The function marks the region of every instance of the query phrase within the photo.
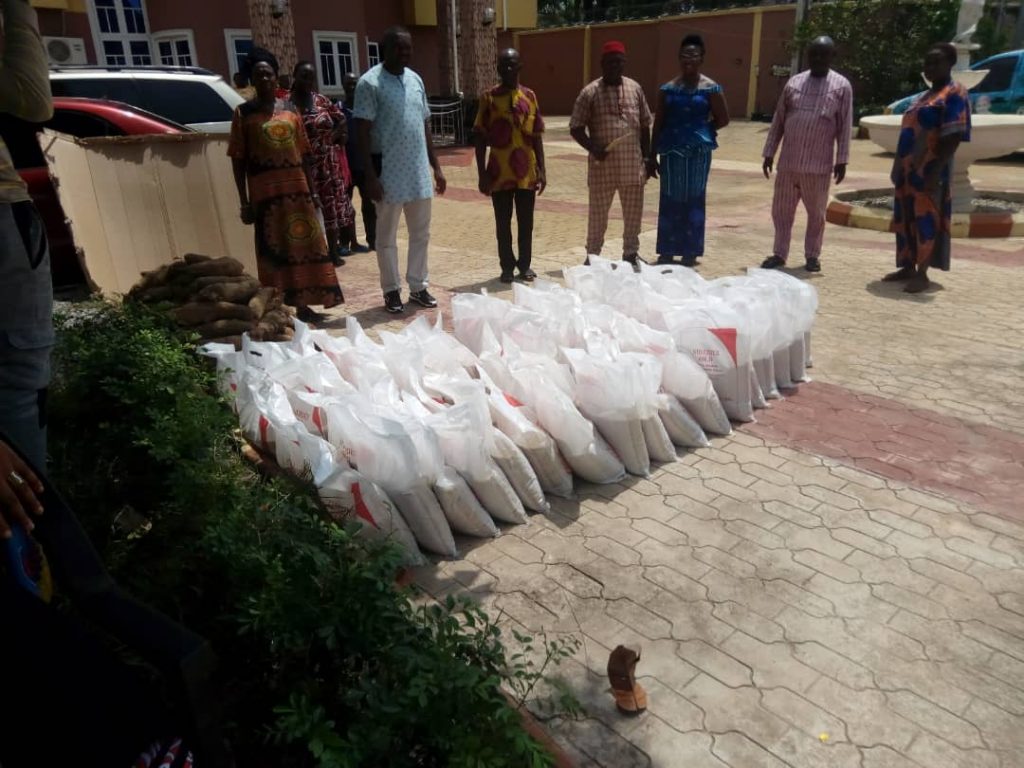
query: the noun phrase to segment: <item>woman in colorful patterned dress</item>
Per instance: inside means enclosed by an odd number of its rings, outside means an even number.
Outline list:
[[[293,70],[293,83],[290,93],[290,102],[294,110],[302,119],[312,149],[313,163],[312,175],[315,192],[319,195],[330,254],[336,266],[344,265],[342,256],[350,253],[344,234],[353,223],[355,212],[346,190],[345,171],[342,161],[347,135],[347,120],[334,102],[316,91],[316,71],[310,61],[300,61]]]
[[[962,85],[952,80],[951,71],[957,60],[957,52],[953,44],[941,43],[931,47],[924,60],[924,75],[932,87],[916,99],[904,116],[891,178],[894,185],[894,219],[897,249],[897,270],[882,279],[889,282],[907,281],[905,292],[918,293],[929,287],[928,270],[931,266],[947,272],[950,267],[951,178],[953,157],[961,141],[969,141],[971,124],[968,92]]]
[[[656,178],[661,173],[657,244],[658,263],[672,263],[674,256],[682,256],[683,265],[693,267],[704,253],[706,191],[713,149],[717,148],[717,131],[729,123],[728,111],[722,88],[700,71],[705,55],[705,45],[700,35],[689,35],[682,40],[679,52],[680,75],[659,89],[651,146],[660,159],[653,154],[646,160],[648,176]]]
[[[257,91],[254,99],[238,106],[233,117],[228,154],[232,158],[235,179],[241,204],[241,218],[245,224],[254,224],[258,274],[261,283],[282,290],[285,304],[296,306],[298,318],[307,322],[323,319],[310,305],[331,307],[344,301],[317,212],[320,202],[311,180],[311,149],[300,118],[275,97],[278,81],[278,63],[273,54],[258,49],[252,53],[252,82]]]

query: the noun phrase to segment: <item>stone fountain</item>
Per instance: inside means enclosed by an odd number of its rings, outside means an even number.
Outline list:
[[[953,168],[952,186],[953,208],[955,214],[971,214],[977,194],[970,180],[969,171],[971,164],[980,160],[1004,156],[1024,147],[1024,115],[1010,115],[972,114],[972,132],[970,142],[961,144],[956,153]],[[969,89],[979,84],[988,70],[970,70],[970,52],[979,47],[970,40],[984,11],[984,0],[962,0],[958,15],[957,32],[953,42],[958,52],[958,59],[952,78]],[[902,115],[880,115],[861,118],[861,125],[867,128],[870,139],[887,151],[894,153],[897,148],[902,119]],[[1013,231],[1019,228],[1014,224]]]

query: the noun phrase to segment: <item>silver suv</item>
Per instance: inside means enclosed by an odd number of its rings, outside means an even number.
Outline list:
[[[55,67],[50,70],[51,91],[54,97],[81,97],[113,100],[127,103],[198,131],[213,133],[225,133],[229,132],[233,109],[245,100],[216,73],[200,68],[83,66],[79,67]]]

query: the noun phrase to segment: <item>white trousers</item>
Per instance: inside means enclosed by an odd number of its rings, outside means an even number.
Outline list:
[[[401,216],[404,211],[409,236],[408,259],[406,277],[410,291],[417,292],[428,287],[428,252],[432,197],[404,203],[377,202],[376,247],[382,292],[386,293],[400,289],[401,283],[398,259],[397,234]]]

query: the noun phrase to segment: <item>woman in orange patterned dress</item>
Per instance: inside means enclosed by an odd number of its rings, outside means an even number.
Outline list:
[[[257,50],[252,53],[252,82],[256,89],[256,98],[236,108],[233,118],[228,154],[232,158],[235,179],[240,199],[242,222],[254,225],[258,272],[261,283],[283,291],[285,303],[296,307],[298,318],[309,323],[324,317],[311,309],[311,304],[331,307],[344,301],[317,211],[319,200],[311,181],[311,148],[300,118],[275,96],[278,84],[278,63],[272,53]]]
[[[950,269],[950,248],[952,207],[951,186],[952,165],[956,149],[962,141],[970,141],[970,104],[967,90],[952,79],[952,68],[957,60],[957,51],[950,43],[932,45],[924,60],[924,73],[931,87],[916,99],[903,117],[897,152],[891,177],[894,187],[894,219],[897,247],[897,270],[882,279],[888,282],[906,282],[905,292],[918,293],[927,289],[930,283],[927,273],[930,267],[946,271]]]

